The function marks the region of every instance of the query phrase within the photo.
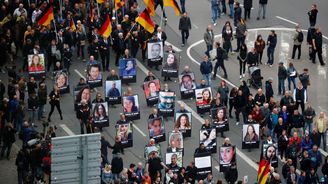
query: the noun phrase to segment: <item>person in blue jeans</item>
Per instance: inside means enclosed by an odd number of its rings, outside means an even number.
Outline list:
[[[297,88],[296,87],[296,83],[297,71],[294,66],[292,62],[290,62],[288,68],[287,67],[288,79],[288,90],[291,90],[291,84],[293,84],[293,89]]]
[[[271,30],[267,40],[267,46],[268,44],[267,52],[268,60],[267,64],[270,65],[271,68],[274,62],[274,54],[275,48],[277,44],[277,36],[274,30]]]
[[[200,66],[200,70],[202,75],[203,75],[203,77],[206,81],[208,86],[211,86],[211,74],[213,69],[213,65],[212,64],[209,60],[207,55],[206,54],[203,58],[203,60]]]
[[[232,18],[234,17],[234,0],[230,0],[228,1],[230,12],[229,17]]]
[[[220,18],[220,13],[219,2],[221,1],[217,0],[211,0],[211,4],[212,18],[212,22],[215,27],[217,24],[217,19]]]
[[[269,0],[259,0],[259,9],[257,19],[258,21],[260,18],[261,13],[263,10],[263,14],[262,18],[265,19],[266,15],[266,8],[268,1]]]

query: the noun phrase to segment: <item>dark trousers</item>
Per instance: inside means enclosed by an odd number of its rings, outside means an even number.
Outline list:
[[[298,110],[299,106],[301,106],[302,114],[303,114],[305,106],[304,103],[304,101],[296,101],[296,110]]]
[[[262,52],[258,52],[258,58],[257,65],[262,64],[262,62],[263,50]]]
[[[280,154],[280,158],[282,159],[284,159],[282,158],[287,156],[287,151],[286,153],[287,148],[280,148],[279,150]]]
[[[131,56],[134,58],[136,58],[139,48],[137,46],[136,48],[132,47],[131,50]]]
[[[244,11],[244,19],[247,20],[247,18],[250,19],[251,9],[252,8],[245,8]]]
[[[186,44],[185,43],[187,40],[189,36],[189,30],[181,30],[182,44]]]
[[[164,7],[163,4],[163,0],[162,0],[158,1],[158,2],[155,6],[155,11],[157,8],[159,4],[163,12],[163,17],[166,18],[165,10],[162,8]]]
[[[293,45],[292,58],[293,60],[295,58],[296,50],[298,50],[298,59],[300,59],[301,55],[301,45]]]
[[[273,65],[274,61],[274,52],[275,48],[272,48],[268,47],[267,52],[268,59],[268,63],[269,65]]]
[[[226,14],[226,1],[225,0],[221,0],[222,8],[222,13]]]
[[[322,48],[317,48],[315,51],[313,48],[312,62],[315,63],[316,58],[316,54],[318,54],[318,58],[321,65],[323,65],[324,64],[322,56]]]
[[[122,52],[121,51],[117,51],[116,54],[115,61],[115,65],[118,66],[119,66],[119,60],[122,54]]]
[[[208,57],[209,58],[210,58],[210,54],[209,54],[212,49],[213,49],[213,45],[207,45],[207,49],[205,53]]]
[[[214,77],[216,77],[218,67],[221,67],[224,72],[224,75],[227,76],[227,74],[226,69],[224,65],[224,61],[219,61],[221,62],[217,61],[215,64],[214,69]]]
[[[242,113],[243,121],[243,123],[245,123],[247,119],[247,115],[245,109],[246,108],[237,108],[235,112],[236,117],[236,121],[239,122],[240,121],[239,114]]]
[[[56,106],[58,112],[59,112],[61,119],[62,117],[62,112],[60,107],[60,103],[52,103],[51,105],[51,109],[48,116],[48,119],[50,119],[52,114],[54,111],[54,110]]]
[[[47,71],[49,71],[52,65],[55,65],[56,61],[56,57],[54,56],[49,56],[48,59]]]
[[[245,69],[246,65],[246,61],[243,62],[243,61],[239,59],[239,64],[240,68],[239,72],[240,70],[240,75],[245,74],[246,68]]]
[[[241,45],[245,43],[245,36],[237,38],[237,50],[236,48],[237,52],[240,50]]]
[[[185,0],[180,0],[181,8],[182,13],[186,12],[185,11]]]
[[[107,70],[108,72],[109,68],[109,63],[110,57],[109,56],[109,52],[102,52],[101,55],[102,63],[102,67],[104,71]]]
[[[8,158],[9,158],[11,150],[12,144],[13,143],[4,142],[1,152],[1,159],[4,155],[5,151],[7,151],[6,156]]]
[[[232,115],[232,111],[234,103],[234,100],[233,99],[229,99],[229,117],[233,116]]]
[[[84,126],[87,132],[88,131],[87,124],[88,124],[88,120],[87,119],[83,119],[81,120],[80,121],[80,126],[81,134],[84,134],[85,130],[84,132]]]

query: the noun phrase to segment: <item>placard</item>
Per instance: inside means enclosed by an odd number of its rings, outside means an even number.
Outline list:
[[[198,153],[194,155],[194,159],[195,165],[197,168],[197,174],[201,180],[207,176],[207,174],[212,172],[212,165],[211,154],[208,152],[204,152],[206,153]]]
[[[218,107],[220,108],[215,108],[211,109],[212,125],[213,126],[216,128],[217,132],[217,133],[222,132],[229,131],[229,124],[227,116],[227,111],[226,107]]]
[[[121,80],[109,80],[105,81],[105,96],[106,100],[110,105],[119,104],[121,103],[122,99],[122,87]]]
[[[160,83],[158,79],[157,79],[145,82],[144,83],[144,91],[148,107],[158,103],[160,87]]]
[[[104,103],[93,103],[92,106],[92,110],[93,120],[94,124],[93,125],[97,127],[108,127],[109,125],[109,119],[108,114],[109,114],[108,110],[108,106],[107,102],[102,102]]]
[[[165,158],[166,158],[165,161],[166,164],[169,169],[172,170],[173,173],[178,173],[180,168],[183,166],[183,156],[182,152],[176,152],[172,153],[166,153]]]
[[[181,132],[175,132],[171,131],[173,132],[169,132],[168,141],[169,139],[168,144],[167,152],[183,152],[184,149],[183,144],[183,136]]]
[[[140,110],[139,106],[138,95],[134,95],[130,96],[123,96],[123,111],[126,118],[128,120],[133,121],[131,120],[136,120],[140,119]]]
[[[123,81],[121,82],[127,84],[130,83],[134,83],[136,82],[137,68],[136,59],[134,58],[132,58],[124,59],[123,58],[119,60],[119,62],[120,70],[119,68],[120,78]]]
[[[156,143],[165,141],[165,131],[164,122],[162,117],[157,117],[159,118],[149,119],[148,122],[149,137],[151,140],[151,138],[155,139]]]
[[[180,55],[179,53],[171,53],[165,52],[164,55],[164,60],[163,62],[161,75],[164,77],[170,77],[177,78],[179,75],[178,70],[179,72]]]
[[[37,79],[41,79],[45,74],[46,73],[45,68],[45,59],[44,54],[31,54],[33,55],[28,55],[28,72],[30,77],[35,77]]]
[[[133,147],[133,132],[132,123],[130,122],[126,122],[128,123],[116,124],[115,129],[116,127],[116,136],[118,136],[120,137],[120,141],[123,147],[124,148]]]
[[[194,91],[196,88],[195,76],[193,72],[189,72],[191,73],[180,74],[179,77],[180,90],[181,96],[182,99],[186,99],[194,97]]]
[[[201,113],[210,112],[211,105],[212,99],[212,94],[211,87],[207,87],[205,88],[195,89],[196,102],[197,112],[197,113]]]
[[[275,168],[279,167],[278,166],[278,159],[277,154],[278,156],[278,151],[277,147],[273,144],[262,144],[261,157],[267,160],[271,160],[271,166]]]
[[[157,153],[159,158],[162,158],[161,149],[160,144],[154,144],[156,145],[148,146],[146,145],[144,149],[144,156],[146,160],[148,160],[150,155],[154,153],[155,152]]]
[[[87,66],[87,82],[89,85],[91,89],[102,86],[102,79],[103,77],[100,64],[91,64]]]
[[[158,110],[159,114],[163,116],[164,117],[172,117],[174,116],[175,98],[175,93],[170,91],[166,92],[164,91],[160,91],[159,94],[159,99]]]
[[[182,132],[184,137],[191,137],[192,120],[192,116],[191,112],[187,112],[183,113],[177,112],[175,115],[175,128],[177,128]]]
[[[219,148],[219,156],[220,172],[224,172],[228,171],[231,165],[236,165],[236,151],[235,146],[223,146]]]
[[[81,101],[84,100],[88,101],[87,102],[87,104],[91,104],[91,100],[90,96],[91,94],[90,90],[89,85],[86,84],[86,85],[75,87],[74,92],[73,90],[74,101],[74,105],[76,111],[77,107],[81,105]]]
[[[242,134],[243,132],[242,141],[242,149],[248,149],[255,148],[259,148],[259,124],[244,124],[243,127]]]
[[[204,143],[205,146],[207,150],[208,150],[212,153],[216,153],[217,151],[216,133],[216,128],[212,128],[210,129],[206,129],[200,130],[199,138],[200,142],[200,143]]]
[[[160,65],[162,64],[163,54],[163,42],[161,41],[157,42],[148,42],[147,44],[148,62],[150,66],[156,65]]]
[[[55,85],[56,86],[60,89],[60,93],[63,94],[68,93],[70,92],[69,81],[69,76],[67,71],[65,70],[59,70],[61,71],[57,71],[53,72],[53,76]]]

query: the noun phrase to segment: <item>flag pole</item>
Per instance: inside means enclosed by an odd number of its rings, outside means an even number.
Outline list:
[[[56,42],[58,42],[58,35],[55,21],[53,19],[52,23],[53,21],[55,32],[56,38]]]
[[[100,13],[99,6],[98,2],[96,2],[97,6],[97,9],[98,17],[100,17]]]
[[[163,8],[160,21],[160,25],[158,26],[162,27],[163,17],[163,12],[165,11],[165,7],[163,5]]]

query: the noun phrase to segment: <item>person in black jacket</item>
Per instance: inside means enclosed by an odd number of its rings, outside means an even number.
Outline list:
[[[32,126],[35,126],[35,120],[37,115],[39,103],[39,99],[34,91],[28,99],[28,104],[29,118],[29,122],[33,123],[32,124]]]
[[[125,41],[123,35],[123,34],[124,33],[120,32],[119,31],[117,39],[114,40],[114,49],[116,53],[115,61],[115,65],[118,66],[119,66],[119,61],[120,57],[124,54],[125,46]]]
[[[4,127],[2,135],[3,145],[1,152],[1,154],[0,158],[3,158],[5,151],[7,151],[6,156],[6,157],[9,161],[9,158],[11,150],[12,144],[16,141],[15,139],[15,135],[16,131],[13,126],[12,123],[9,123]]]
[[[109,51],[110,47],[110,43],[109,39],[103,36],[100,41],[99,44],[100,54],[102,62],[102,66],[103,70],[109,71],[109,63],[110,59],[109,55],[110,53]]]
[[[70,49],[68,44],[66,43],[64,43],[63,46],[63,58],[64,68],[68,71],[66,72],[70,73],[69,71],[71,63],[71,60],[73,55],[71,49]]]
[[[315,33],[314,32],[312,40],[313,50],[312,59],[312,63],[315,63],[316,58],[316,54],[318,54],[318,58],[321,65],[322,66],[326,65],[325,64],[322,57],[322,42],[323,44],[322,37],[322,33],[320,28],[316,28]]]
[[[220,47],[220,43],[218,42],[216,42],[215,45],[217,53],[216,57],[215,59],[217,60],[214,67],[214,73],[212,77],[213,80],[217,79],[216,78],[217,71],[218,67],[221,67],[224,72],[224,78],[227,78],[227,73],[226,69],[224,65],[224,59],[226,58],[224,58],[226,54],[227,54],[225,50]]]
[[[245,43],[241,45],[239,55],[238,54],[237,58],[239,61],[240,70],[239,68],[240,74],[240,80],[243,77],[245,77],[245,72],[246,68],[245,68],[247,61],[247,54],[248,56],[247,52],[248,52],[246,44]]]
[[[287,79],[288,75],[287,71],[283,63],[284,62],[280,62],[278,66],[278,95],[284,94],[285,92],[285,80]]]
[[[51,122],[51,119],[50,119],[55,107],[56,107],[58,112],[59,112],[60,118],[62,120],[63,120],[62,113],[60,106],[60,92],[58,87],[56,86],[54,86],[54,89],[50,92],[49,97],[49,102],[51,106],[51,109],[48,116],[48,122]]]
[[[247,119],[246,108],[246,98],[243,93],[243,91],[239,89],[238,92],[238,93],[235,99],[235,104],[234,106],[236,111],[235,112],[236,119],[237,123],[236,124],[238,125],[240,120],[239,118],[239,114],[242,113],[243,118],[243,122],[245,123]]]
[[[308,11],[309,21],[310,23],[310,27],[315,27],[317,16],[318,13],[317,6],[316,4],[312,4],[311,9],[312,10]]]
[[[15,162],[15,164],[17,168],[18,184],[22,184],[23,182],[24,177],[26,176],[28,171],[29,171],[29,167],[28,152],[27,150],[23,148],[18,153]]]
[[[304,111],[306,101],[307,103],[308,96],[307,91],[303,86],[301,82],[299,82],[297,88],[294,89],[293,97],[295,102],[296,102],[296,104],[295,108],[298,109],[300,105],[301,106],[302,114]]]
[[[123,160],[119,154],[118,154],[114,156],[113,157],[111,161],[112,168],[113,178],[115,182],[119,177],[119,175],[123,169]]]
[[[252,6],[252,1],[254,0],[244,0],[244,4],[243,2],[244,6],[244,19],[247,20],[247,18],[250,19],[251,10]]]
[[[38,96],[39,100],[38,107],[38,120],[41,120],[41,118],[46,118],[43,115],[44,108],[44,104],[45,106],[47,102],[47,89],[45,83],[41,83],[39,88],[38,91]]]
[[[189,17],[188,16],[187,12],[184,12],[182,17],[180,18],[179,23],[179,29],[181,32],[182,41],[182,45],[180,46],[184,47],[185,43],[186,42],[187,42],[189,35],[189,30],[191,30],[191,22]]]
[[[266,100],[267,104],[269,102],[271,97],[273,97],[274,94],[272,86],[273,79],[270,77],[265,83],[265,92]]]
[[[87,133],[90,133],[88,128],[90,115],[90,108],[86,100],[81,100],[81,104],[78,109],[77,114],[77,118],[79,119],[80,123],[81,134],[84,134],[84,127],[86,127]]]
[[[248,52],[247,57],[248,72],[250,72],[249,68],[255,66],[257,64],[258,60],[258,54],[256,53],[256,49],[253,47],[252,47],[250,52]]]

